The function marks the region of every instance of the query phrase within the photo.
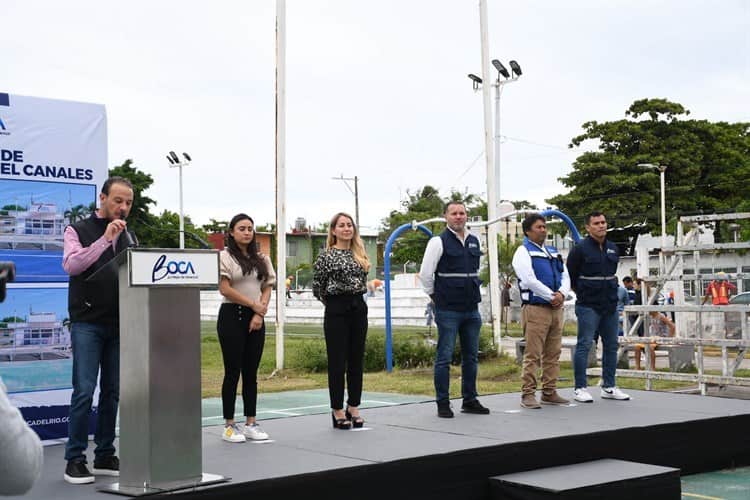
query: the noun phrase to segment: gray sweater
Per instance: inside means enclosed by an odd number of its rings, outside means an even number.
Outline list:
[[[38,436],[25,422],[19,410],[10,403],[6,393],[6,388],[0,378],[0,495],[20,495],[28,491],[39,476],[42,468],[43,458],[42,444]]]

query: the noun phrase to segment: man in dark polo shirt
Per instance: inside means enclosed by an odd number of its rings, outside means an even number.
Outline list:
[[[123,177],[110,177],[103,185],[99,196],[100,208],[90,217],[68,226],[64,234],[63,268],[70,275],[68,305],[71,324],[71,340],[73,355],[73,391],[70,404],[68,440],[65,452],[66,465],[64,479],[71,484],[84,484],[94,482],[94,475],[88,470],[85,452],[88,444],[88,423],[98,374],[101,370],[93,469],[94,474],[119,476],[119,459],[115,454],[114,439],[119,397],[119,314],[118,269],[111,260],[121,251],[131,244],[133,236],[127,232],[125,219],[130,213],[134,196],[132,184]]]

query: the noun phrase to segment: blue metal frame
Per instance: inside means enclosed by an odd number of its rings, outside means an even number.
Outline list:
[[[401,225],[391,234],[387,241],[384,251],[385,299],[386,343],[386,368],[389,373],[392,371],[392,323],[391,319],[390,264],[390,256],[393,244],[397,237],[403,232],[409,229],[413,230],[417,229],[425,233],[428,237],[432,237],[433,233],[426,227],[420,224],[414,229],[411,223]]]
[[[401,225],[391,234],[386,243],[384,251],[385,298],[386,364],[386,369],[388,373],[392,372],[393,365],[392,346],[392,331],[390,277],[390,256],[393,244],[396,239],[400,234],[409,229],[422,231],[429,237],[433,237],[433,233],[426,227],[422,225],[417,225],[415,229],[411,223]],[[581,236],[571,219],[563,213],[554,209],[548,209],[539,213],[545,217],[557,216],[566,223],[571,233],[574,242],[577,243],[581,240]]]
[[[571,233],[574,242],[577,243],[581,240],[581,236],[572,220],[568,216],[561,212],[557,210],[553,209],[547,209],[539,213],[545,217],[556,216],[562,220],[566,223]]]

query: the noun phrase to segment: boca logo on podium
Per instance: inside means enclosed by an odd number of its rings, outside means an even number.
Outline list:
[[[172,260],[167,263],[167,256],[163,254],[158,258],[154,264],[152,272],[152,282],[155,283],[169,277],[177,279],[193,279],[197,278],[195,270],[192,261],[188,260],[189,261],[182,260],[178,261]]]
[[[201,250],[197,251],[178,251],[172,252],[159,249],[129,249],[130,286],[172,286],[205,287],[212,288],[217,286],[219,273],[218,266],[218,252]]]

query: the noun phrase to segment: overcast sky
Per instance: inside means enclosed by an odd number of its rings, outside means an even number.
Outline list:
[[[189,152],[194,162],[184,170],[185,212],[199,224],[247,211],[260,224],[274,221],[274,127],[275,1],[267,1],[132,0],[125,2],[29,0],[2,0],[0,92],[105,104],[108,117],[110,167],[129,159],[155,179],[149,194],[161,209],[178,210],[178,174],[164,159],[169,150]],[[287,220],[303,217],[311,224],[327,221],[336,210],[354,212],[354,196],[333,176],[359,177],[361,225],[374,227],[412,191],[430,183],[447,196],[451,189],[486,194],[481,93],[473,93],[467,73],[481,74],[478,0],[403,0],[355,1],[287,0]],[[501,198],[526,199],[545,207],[544,199],[563,191],[556,178],[568,173],[579,151],[566,148],[586,120],[619,120],[634,99],[667,98],[690,108],[692,118],[716,121],[750,121],[750,0],[489,1],[490,56],[505,62],[516,58],[525,73],[520,80],[504,88],[501,104],[502,161]]]

